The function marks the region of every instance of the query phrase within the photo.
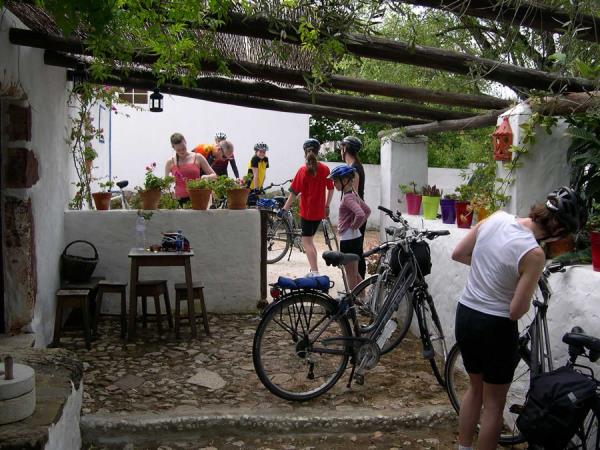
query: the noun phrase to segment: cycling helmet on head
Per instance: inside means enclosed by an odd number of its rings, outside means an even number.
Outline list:
[[[362,142],[357,137],[353,136],[347,136],[341,141],[341,145],[344,145],[354,152],[357,153],[361,150],[362,146]]]
[[[569,232],[574,233],[579,231],[585,226],[587,219],[587,211],[584,203],[577,192],[568,187],[564,186],[548,194],[546,204],[546,208],[554,213],[559,221],[565,228]]]
[[[311,148],[317,151],[320,149],[320,143],[317,139],[311,138],[304,142],[303,147],[304,151]]]
[[[262,141],[255,144],[254,149],[256,151],[260,151],[260,150],[264,151],[268,151],[269,149],[268,145]]]
[[[227,139],[227,135],[223,132],[217,132],[215,135],[215,139],[220,141],[225,140]]]
[[[346,177],[354,178],[353,177],[355,173],[355,169],[353,167],[346,165],[339,165],[341,166],[336,166],[330,173],[327,178],[334,179],[340,179]]]

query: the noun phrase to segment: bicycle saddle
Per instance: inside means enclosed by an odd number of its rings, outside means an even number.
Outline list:
[[[600,356],[600,339],[577,332],[571,332],[565,334],[562,339],[563,342],[569,345],[569,353],[574,352],[577,354],[583,354],[583,348],[589,349],[590,353],[590,361],[595,362]]]
[[[121,180],[123,181],[119,181],[115,184],[121,189],[122,189],[127,186],[128,186],[128,180]]]
[[[282,207],[285,203],[287,199],[283,196],[276,196],[272,199],[275,200],[279,206],[280,207]]]
[[[354,254],[344,253],[337,251],[327,251],[322,254],[322,257],[325,261],[327,266],[331,266],[338,267],[341,265],[345,265],[351,262],[356,261],[360,259],[358,255]]]

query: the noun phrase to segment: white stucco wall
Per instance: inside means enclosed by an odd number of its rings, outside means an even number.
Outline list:
[[[146,235],[147,244],[161,244],[161,232],[180,229],[188,239],[196,255],[191,258],[193,281],[202,281],[205,287],[205,300],[208,311],[217,313],[256,312],[256,301],[260,298],[260,218],[257,210],[242,210],[238,211],[222,210],[195,211],[190,210],[158,210],[147,224]],[[128,253],[135,244],[135,231],[136,211],[69,211],[65,212],[65,239],[69,241],[81,239],[90,241],[99,251],[99,262],[94,272],[94,276],[103,276],[107,279],[129,282],[130,264]],[[184,282],[184,268],[146,267],[140,269],[140,279],[165,279],[169,281],[171,299],[174,300],[173,282]],[[116,299],[102,303],[108,312],[118,313],[120,305]],[[87,245],[81,250],[89,254]]]
[[[26,28],[13,14],[2,8],[0,26],[0,80],[4,86],[15,83],[20,85],[27,98],[25,104],[31,105],[32,121],[32,140],[22,145],[33,150],[38,162],[39,180],[31,189],[18,189],[6,190],[5,194],[25,199],[31,197],[35,229],[35,236],[37,276],[37,294],[32,328],[36,335],[36,346],[44,346],[50,342],[53,329],[55,309],[55,300],[54,295],[59,283],[58,263],[63,243],[63,212],[68,200],[69,168],[69,155],[66,143],[67,106],[67,90],[66,73],[64,69],[43,65],[43,50],[26,47],[13,46],[8,40],[8,30],[12,27]],[[10,274],[11,267],[9,262],[5,261],[5,267],[8,274],[6,288],[6,295],[11,296],[11,283],[19,283],[19,274]]]
[[[270,167],[267,171],[265,184],[283,181],[292,177],[304,161],[302,145],[309,135],[308,115],[287,113],[234,106],[165,94],[163,104],[164,111],[160,113],[149,112],[147,105],[140,111],[124,106],[118,106],[117,114],[112,113],[111,143],[112,151],[112,175],[130,182],[128,189],[142,184],[146,165],[157,161],[159,174],[164,174],[164,166],[168,158],[174,156],[169,139],[172,133],[179,132],[185,135],[189,150],[200,143],[213,143],[215,132],[224,131],[234,146],[237,165],[241,175],[246,174],[248,162],[254,154],[253,147],[259,141],[263,141],[269,145],[268,157],[270,162]],[[101,158],[108,160],[108,148]],[[104,167],[108,167],[108,163],[103,161],[99,163]],[[103,176],[109,173],[105,171],[99,171]],[[106,142],[110,135],[106,129]],[[230,176],[234,175],[229,168]]]
[[[43,450],[76,450],[80,449],[82,444],[81,439],[80,422],[81,408],[83,397],[83,381],[81,381],[77,390],[72,384],[72,393],[67,399],[62,409],[60,419],[48,429],[48,440]]]
[[[600,285],[600,272],[593,272],[591,265],[568,267],[565,273],[556,273],[549,278],[553,294],[548,311],[548,322],[554,360],[556,365],[565,364],[567,352],[566,345],[562,343],[562,336],[576,325],[581,326],[588,335],[600,336],[600,305],[596,291]],[[434,299],[446,336],[446,341],[449,349],[454,343],[454,321],[457,302],[466,283],[469,267],[451,260],[451,252],[469,230],[458,228],[454,225],[447,225],[438,220],[426,220],[416,216],[404,216],[412,226],[434,230],[439,229],[449,229],[451,234],[429,241],[433,265],[431,274],[426,277],[430,292]],[[526,316],[520,323],[520,329],[531,321],[531,316]]]

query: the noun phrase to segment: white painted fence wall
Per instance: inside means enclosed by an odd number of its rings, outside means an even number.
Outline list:
[[[192,258],[192,273],[194,281],[202,281],[205,287],[204,291],[207,310],[214,313],[256,312],[256,303],[260,296],[260,218],[257,210],[242,210],[238,211],[222,210],[195,211],[190,210],[158,210],[147,224],[146,239],[148,244],[161,244],[161,232],[181,229],[190,242],[195,254]],[[135,244],[135,231],[136,211],[69,211],[65,212],[65,238],[67,242],[78,239],[89,240],[99,251],[99,262],[93,274],[110,280],[129,281],[130,263],[128,256],[129,251]],[[140,279],[169,279],[171,299],[174,299],[173,282],[184,282],[184,267],[169,268],[161,267],[157,268],[143,267],[140,271]],[[105,301],[102,307],[115,314],[119,311],[118,301]],[[82,251],[90,252],[85,247],[81,247]],[[71,246],[70,252],[78,250]]]

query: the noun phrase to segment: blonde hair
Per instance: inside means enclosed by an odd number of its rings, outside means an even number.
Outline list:
[[[170,141],[172,145],[176,145],[181,143],[181,142],[185,140],[184,136],[180,133],[173,133],[170,138]]]

